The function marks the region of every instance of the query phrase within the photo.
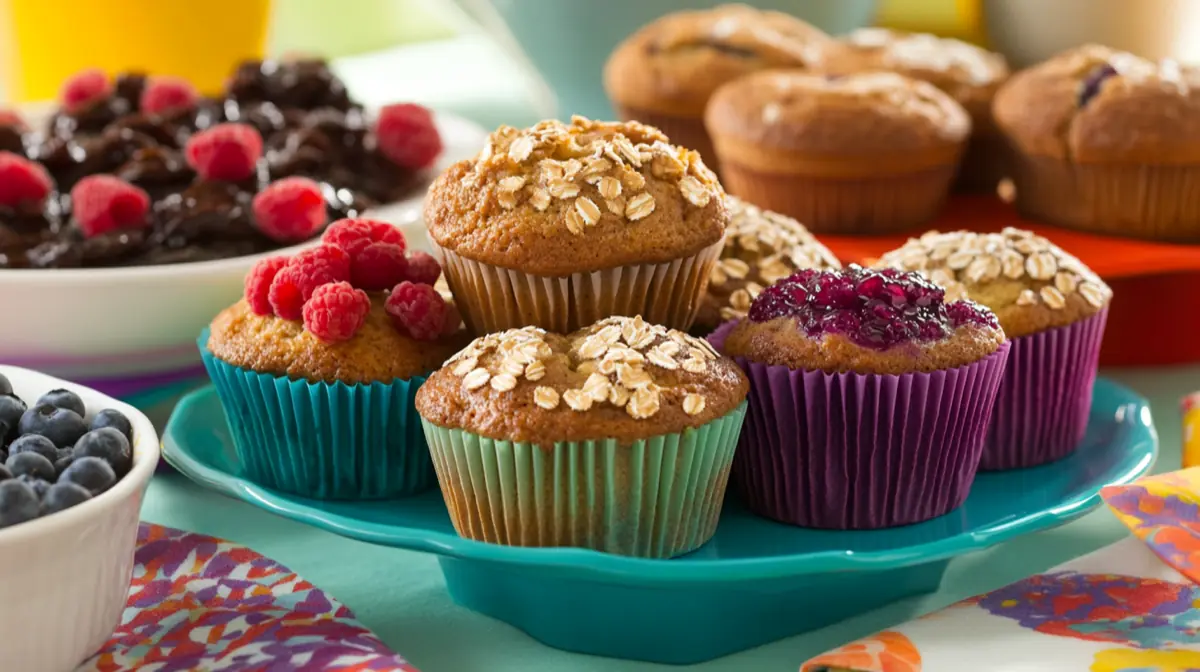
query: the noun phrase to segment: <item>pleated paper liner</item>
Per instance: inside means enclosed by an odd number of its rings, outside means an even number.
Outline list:
[[[1091,317],[1067,326],[1013,339],[1012,345],[980,465],[980,470],[999,470],[1029,467],[1061,459],[1072,453],[1085,436],[1099,355],[1108,313],[1105,309]]]
[[[248,479],[266,487],[315,499],[334,500],[380,499],[415,495],[433,486],[435,476],[413,399],[424,377],[367,384],[314,383],[261,373],[228,364],[207,351],[208,329],[199,337],[200,352],[228,418],[239,460]]]
[[[461,537],[492,543],[522,546],[568,546],[639,557],[668,558],[694,551],[708,541],[715,531],[747,406],[745,401],[731,412],[697,428],[624,444],[614,439],[536,445],[528,443],[495,440],[423,421],[438,478],[454,527]]]
[[[685,117],[614,104],[620,119],[628,121],[636,121],[656,127],[666,135],[671,143],[699,152],[706,166],[719,173],[718,160],[705,126],[702,115],[695,117]]]
[[[442,261],[444,273],[466,324],[473,333],[484,334],[528,326],[538,326],[553,332],[568,333],[612,316],[641,316],[648,322],[686,331],[699,310],[712,268],[719,256],[724,243],[723,239],[693,255],[664,263],[638,264],[591,272],[582,272],[563,277],[537,276],[468,259],[430,241]]]

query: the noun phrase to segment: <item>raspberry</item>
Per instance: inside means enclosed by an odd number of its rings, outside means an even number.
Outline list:
[[[363,219],[370,228],[372,241],[396,245],[406,250],[407,244],[404,234],[398,227],[386,221],[370,219]]]
[[[459,330],[462,325],[462,320],[461,313],[453,303],[446,302],[447,310],[441,334],[443,336],[452,336]]]
[[[289,261],[287,257],[270,257],[257,262],[246,276],[244,282],[244,296],[252,311],[259,315],[272,315],[273,311],[269,299],[269,295],[273,280],[282,268],[286,266]]]
[[[257,162],[263,155],[263,141],[258,131],[250,125],[238,123],[222,123],[196,133],[188,140],[185,150],[188,163],[202,178],[210,180],[239,181],[247,178],[254,174]]]
[[[147,216],[150,206],[150,198],[145,191],[121,179],[108,175],[93,175],[81,179],[71,190],[72,211],[76,223],[86,237],[91,237],[117,229],[144,226],[148,224]]]
[[[69,112],[77,112],[87,107],[94,102],[108,97],[112,91],[112,84],[109,78],[101,69],[89,69],[78,72],[65,82],[60,93],[60,100],[64,108]]]
[[[344,250],[331,246],[325,245],[299,253],[290,259],[285,267],[277,273],[270,286],[268,300],[276,315],[282,318],[296,320],[301,319],[303,305],[319,286],[337,282],[348,282],[350,277],[350,257]]]
[[[363,325],[371,306],[370,300],[365,292],[354,288],[347,282],[339,282],[324,285],[316,289],[311,298],[303,305],[303,319],[305,328],[317,338],[327,342],[345,341],[351,339]]]
[[[199,97],[198,93],[194,86],[185,79],[174,77],[153,77],[148,82],[140,97],[139,107],[142,112],[148,114],[156,115],[171,111],[189,110],[195,107]]]
[[[406,103],[386,106],[381,109],[376,127],[377,144],[384,156],[397,165],[415,170],[430,167],[443,149],[442,141],[429,110],[419,105]]]
[[[393,289],[385,303],[385,310],[398,330],[418,340],[432,341],[437,339],[443,332],[447,319],[448,305],[433,286],[406,281],[399,284]]]
[[[10,127],[19,131],[24,131],[28,130],[28,126],[20,115],[14,111],[5,109],[0,109],[0,126],[6,127]]]
[[[259,230],[277,242],[292,242],[305,240],[313,236],[327,221],[326,205],[320,186],[312,180],[301,177],[290,177],[273,182],[255,196],[252,203],[255,224]]]
[[[337,220],[326,229],[322,239],[325,243],[337,246],[354,255],[371,243],[388,243],[400,247],[402,252],[406,247],[406,241],[403,234],[397,227],[383,221],[359,218]]]
[[[52,178],[42,165],[10,152],[0,151],[0,206],[15,207],[24,202],[40,202],[48,196],[53,187]]]
[[[408,270],[405,278],[414,283],[430,285],[434,285],[441,274],[441,267],[435,258],[424,252],[417,251],[408,256]]]
[[[383,290],[390,289],[407,278],[407,261],[402,246],[386,243],[369,243],[352,257],[351,270],[351,281],[354,286],[366,290]]]

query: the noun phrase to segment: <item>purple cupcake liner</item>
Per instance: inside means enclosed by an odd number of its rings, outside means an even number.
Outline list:
[[[1085,436],[1100,352],[1108,311],[1107,306],[1094,316],[1070,325],[1014,339],[980,462],[980,470],[1003,470],[1030,467],[1062,459],[1074,451]]]

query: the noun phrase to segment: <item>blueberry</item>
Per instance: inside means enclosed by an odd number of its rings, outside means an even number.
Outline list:
[[[45,457],[35,452],[24,452],[11,455],[5,464],[13,475],[19,477],[23,475],[28,475],[52,481],[56,479],[56,472],[53,463]]]
[[[10,394],[2,394],[0,398],[0,444],[6,444],[18,435],[19,422],[26,409],[26,405],[20,398]]]
[[[28,434],[19,437],[11,443],[8,450],[10,456],[26,452],[33,452],[41,455],[52,462],[58,459],[58,451],[51,440],[43,436],[35,434]]]
[[[51,485],[43,498],[41,508],[43,515],[58,512],[75,506],[91,498],[91,493],[83,487],[71,482],[64,482]]]
[[[12,395],[14,391],[10,381],[7,377],[0,373],[0,395]]]
[[[0,483],[0,528],[8,527],[34,519],[39,515],[40,504],[34,491],[26,484],[19,480],[7,480]]]
[[[28,475],[17,476],[17,480],[22,481],[32,489],[39,500],[43,499],[51,486],[51,483],[43,479]]]
[[[99,457],[77,457],[72,464],[64,470],[59,479],[59,483],[67,482],[77,484],[95,494],[105,491],[116,482],[117,477],[109,463]]]
[[[64,470],[72,464],[75,458],[72,449],[64,449],[59,450],[58,455],[54,463],[57,474],[61,475]]]
[[[91,423],[90,429],[94,430],[106,427],[111,427],[118,430],[125,435],[126,439],[132,444],[133,440],[133,432],[132,425],[129,419],[120,412],[114,409],[104,409],[97,413]]]
[[[7,467],[0,463],[0,481],[4,481],[13,478],[13,474]]]
[[[63,389],[55,389],[43,395],[37,400],[37,405],[46,404],[59,408],[72,411],[81,417],[86,416],[86,408],[82,399],[76,393]]]
[[[108,462],[116,474],[122,475],[128,472],[131,467],[132,459],[131,447],[129,442],[121,432],[111,426],[90,431],[82,436],[75,445],[73,454],[77,458],[88,456],[99,457]]]
[[[87,432],[87,427],[82,417],[73,411],[59,408],[48,404],[38,404],[22,413],[18,427],[20,434],[38,434],[47,437],[58,447],[70,447]]]

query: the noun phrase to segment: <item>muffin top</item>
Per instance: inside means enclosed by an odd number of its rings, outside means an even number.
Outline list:
[[[491,438],[543,444],[605,438],[633,441],[701,426],[735,409],[747,396],[748,380],[730,359],[719,356],[706,341],[635,318],[612,317],[565,336],[530,327],[502,332],[477,339],[431,376],[416,394],[416,409],[426,420],[443,427],[464,430]]]
[[[1200,69],[1167,60],[1155,62],[1102,46],[1088,45],[1061,53],[1043,63],[1016,73],[998,92],[992,107],[996,123],[1024,153],[1080,162],[1107,161],[1149,162],[1157,164],[1193,163],[1200,160]]]
[[[699,118],[703,113],[707,100],[719,86],[752,72],[773,68],[806,68],[820,62],[823,52],[834,40],[820,30],[788,14],[759,10],[745,5],[731,4],[704,11],[687,11],[670,14],[645,26],[626,39],[612,54],[604,70],[605,87],[610,97],[619,104],[665,114]]]
[[[882,256],[877,265],[919,272],[946,289],[947,299],[970,299],[986,306],[994,312],[1008,337],[1013,338],[1067,325],[1094,315],[1108,305],[1112,297],[1111,289],[1083,263],[1043,237],[1016,228],[1007,228],[997,234],[982,234],[964,231],[942,233],[931,231]]]
[[[893,73],[865,73],[842,76],[826,76],[798,72],[774,71],[753,74],[724,86],[715,93],[706,111],[706,126],[722,154],[749,168],[805,170],[809,164],[826,175],[846,168],[848,176],[860,174],[865,161],[873,171],[910,171],[926,165],[933,166],[956,160],[970,128],[970,120],[963,107],[933,85]]]
[[[873,270],[852,265],[843,270],[803,270],[763,291],[751,306],[747,319],[741,320],[730,332],[723,346],[728,354],[764,364],[783,366],[793,369],[892,375],[952,369],[975,362],[995,352],[1006,338],[995,317],[987,308],[967,300],[945,302],[945,290],[918,274],[890,269]]]
[[[959,40],[922,33],[907,33],[873,27],[859,29],[843,37],[827,55],[822,65],[822,72],[842,75],[868,71],[891,71],[931,83],[951,96],[966,108],[976,124],[990,118],[990,104],[996,91],[1010,74],[1003,56]]]
[[[728,194],[725,198],[731,218],[721,259],[712,271],[709,287],[697,319],[700,326],[714,327],[724,321],[745,317],[752,301],[765,288],[803,268],[832,269],[841,268],[838,259],[799,222],[787,216],[762,209]]]
[[[504,126],[491,134],[483,151],[475,159],[459,162],[437,178],[430,190],[425,209],[427,227],[435,243],[468,259],[538,275],[560,276],[639,263],[659,263],[692,255],[721,240],[729,219],[720,184],[696,152],[671,145],[659,130],[636,122],[608,123],[574,117],[569,124],[548,120],[524,130]]]

